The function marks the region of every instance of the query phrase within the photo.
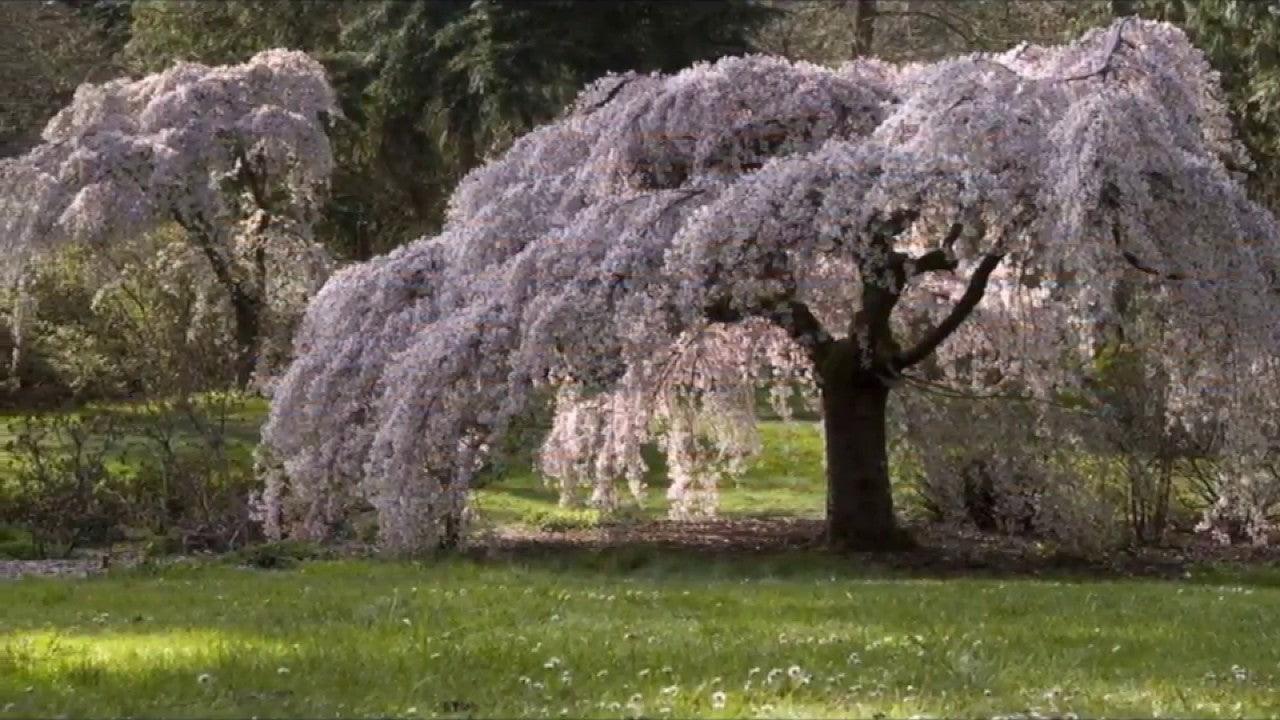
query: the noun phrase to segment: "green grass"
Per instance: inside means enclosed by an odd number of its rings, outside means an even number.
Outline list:
[[[343,561],[309,563],[288,571],[246,570],[225,565],[130,573],[86,581],[26,580],[0,585],[0,716],[422,716],[439,715],[612,717],[949,715],[982,716],[1023,712],[1207,717],[1274,714],[1280,710],[1280,628],[1273,619],[1280,597],[1280,574],[1272,572],[1180,582],[926,578],[861,572],[846,561],[817,554],[715,559],[646,550],[495,561],[455,559],[426,564]],[[716,691],[725,692],[725,707],[713,706]]]
[[[483,560],[454,557],[424,564],[372,560],[310,561],[281,570],[255,570],[222,563],[120,572],[89,580],[26,579],[0,583],[0,717],[59,716],[271,717],[374,716],[586,717],[1007,715],[1017,713],[1218,717],[1280,713],[1280,570],[1200,571],[1183,582],[1091,578],[934,577],[876,570],[821,552],[719,557],[645,547],[601,551],[547,551],[541,556]],[[722,489],[721,515],[819,516],[822,508],[821,443],[814,425],[767,423],[763,427],[766,451],[739,484]],[[590,512],[558,510],[555,493],[530,472],[516,472],[478,492],[477,503],[487,523],[578,527],[598,521]],[[642,515],[661,516],[667,507],[659,464]],[[237,419],[249,448],[261,407]]]
[[[765,450],[735,484],[720,489],[719,515],[727,517],[821,517],[824,511],[824,481],[822,475],[822,441],[816,424],[811,422],[764,422],[759,426]],[[581,511],[566,513],[557,509],[558,491],[530,470],[519,470],[476,492],[475,503],[482,518],[489,523],[501,525],[534,525],[543,519],[563,517],[571,523],[582,515]],[[653,518],[665,517],[670,504],[666,498],[665,468],[659,455],[651,453],[644,504],[635,515]]]

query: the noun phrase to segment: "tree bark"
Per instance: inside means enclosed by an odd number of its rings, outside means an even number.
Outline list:
[[[250,387],[257,366],[261,340],[261,315],[259,302],[239,291],[232,290],[232,300],[236,345],[235,380],[238,388],[245,389]]]
[[[873,53],[875,20],[878,13],[876,0],[854,0],[853,14],[854,36],[854,46],[852,50],[852,57],[862,57],[869,56]]]
[[[860,367],[856,355],[847,340],[834,344],[822,371],[822,392],[827,470],[827,541],[834,549],[858,551],[887,551],[912,548],[910,536],[897,526],[893,506],[887,448],[886,410],[890,389],[879,376]]]
[[[175,219],[187,232],[189,238],[206,257],[217,281],[227,292],[232,306],[236,347],[235,378],[238,388],[249,389],[257,364],[261,345],[262,315],[266,284],[265,253],[260,247],[254,254],[254,277],[247,288],[242,278],[236,277],[229,259],[222,255],[208,223],[200,219],[192,220],[175,214]]]
[[[1110,0],[1110,9],[1112,16],[1117,18],[1130,16],[1136,14],[1135,9],[1135,4],[1134,0]]]

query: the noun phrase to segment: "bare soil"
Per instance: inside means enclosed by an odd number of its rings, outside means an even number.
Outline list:
[[[735,556],[761,554],[829,555],[833,562],[851,563],[869,571],[898,571],[934,577],[985,576],[1043,576],[1184,578],[1194,567],[1209,564],[1231,567],[1280,567],[1280,547],[1221,546],[1192,533],[1174,533],[1163,546],[1128,549],[1097,557],[1081,557],[1050,550],[1047,545],[1034,539],[985,534],[969,528],[938,525],[917,526],[911,529],[920,546],[910,551],[883,554],[830,552],[824,548],[822,520],[788,518],[735,518],[677,522],[667,520],[555,532],[502,528],[477,539],[469,545],[468,554],[489,559],[601,553],[625,548],[680,552],[700,556]],[[0,559],[0,581],[30,576],[81,578],[135,565],[144,559],[140,549],[118,546],[109,551],[104,549],[84,550],[71,559],[22,561]],[[338,553],[356,555],[369,552],[367,548],[352,547]]]

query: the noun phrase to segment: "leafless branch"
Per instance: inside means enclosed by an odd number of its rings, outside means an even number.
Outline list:
[[[926,358],[959,327],[983,298],[990,276],[1004,257],[1002,254],[989,254],[983,258],[971,277],[965,292],[947,317],[912,348],[894,358],[894,364],[897,369],[911,367]]]

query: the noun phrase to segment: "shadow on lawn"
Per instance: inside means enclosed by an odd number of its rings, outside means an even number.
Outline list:
[[[1177,548],[1143,548],[1090,558],[1049,551],[1035,541],[989,535],[950,528],[925,527],[913,529],[921,545],[914,551],[883,554],[831,552],[822,545],[822,520],[743,517],[696,522],[654,522],[561,532],[508,532],[462,553],[468,560],[482,564],[509,563],[561,572],[631,572],[647,575],[704,575],[750,579],[828,575],[843,579],[1035,579],[1073,583],[1142,579],[1198,584],[1280,587],[1280,551],[1260,549],[1220,548],[1200,542]]]

